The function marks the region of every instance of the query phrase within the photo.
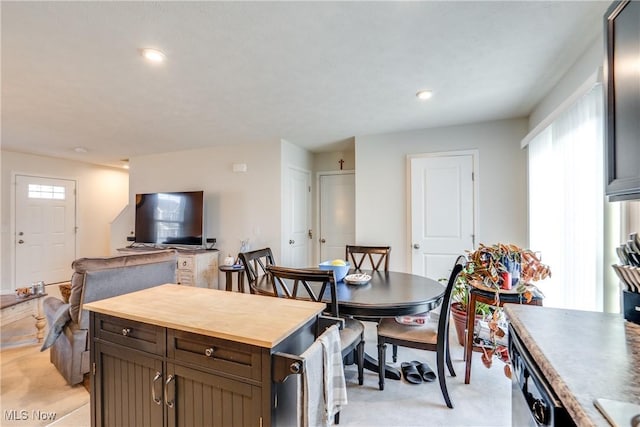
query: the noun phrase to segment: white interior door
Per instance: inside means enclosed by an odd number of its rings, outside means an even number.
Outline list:
[[[46,283],[52,283],[70,280],[72,272],[71,263],[75,259],[76,243],[76,227],[75,208],[76,202],[75,181],[18,175],[16,175],[15,208],[15,282],[18,287],[42,280]]]
[[[340,174],[320,175],[319,181],[320,243],[320,262],[335,259],[345,259],[345,245],[350,244],[355,244],[355,173],[344,173]]]
[[[457,256],[464,254],[466,250],[472,250],[474,246],[474,224],[475,208],[474,185],[474,160],[472,154],[466,155],[447,155],[419,156],[410,158],[411,196],[410,200],[412,248],[412,273],[436,279],[447,278]]]
[[[310,206],[311,200],[310,193],[311,189],[310,180],[310,172],[291,167],[288,171],[287,188],[288,189],[287,204],[285,212],[285,241],[283,247],[283,257],[282,264],[291,267],[308,267],[310,264],[310,240],[309,233],[311,221],[310,214],[311,210]]]

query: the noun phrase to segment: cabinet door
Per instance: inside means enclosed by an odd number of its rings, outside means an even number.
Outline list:
[[[163,363],[162,359],[158,357],[152,357],[141,352],[114,345],[99,342],[95,342],[95,352],[96,374],[93,378],[95,382],[92,403],[94,410],[96,426],[138,427],[143,426],[162,426],[164,406],[163,397],[163,389],[164,377],[162,373]]]
[[[212,427],[269,425],[268,420],[260,421],[261,388],[255,385],[171,363],[167,363],[167,372],[166,401],[168,405],[168,427],[185,426],[208,426]]]

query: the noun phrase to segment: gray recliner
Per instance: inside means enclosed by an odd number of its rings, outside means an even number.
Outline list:
[[[44,311],[50,329],[41,350],[50,349],[50,360],[70,385],[82,383],[84,374],[90,370],[89,349],[89,313],[82,308],[83,304],[168,283],[175,283],[177,262],[177,254],[174,249],[154,252],[98,258],[80,258],[71,263],[74,270],[71,282],[71,292],[68,304],[55,297],[47,297],[44,302]]]

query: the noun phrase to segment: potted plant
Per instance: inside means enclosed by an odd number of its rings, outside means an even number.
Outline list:
[[[475,308],[476,322],[480,320],[486,321],[490,330],[491,348],[482,348],[483,354],[482,359],[485,366],[489,367],[494,354],[506,363],[505,371],[509,376],[508,361],[508,355],[504,346],[496,344],[499,338],[503,336],[506,330],[504,316],[498,307],[500,299],[500,290],[512,290],[520,294],[524,301],[530,302],[533,297],[533,288],[529,286],[532,282],[543,279],[551,275],[549,267],[541,262],[539,256],[529,249],[524,249],[512,244],[497,244],[489,246],[481,244],[478,249],[469,253],[467,263],[460,274],[453,290],[451,311],[460,344],[464,346],[464,337],[466,325],[466,318],[470,287],[474,287],[495,292],[495,305],[477,303]]]

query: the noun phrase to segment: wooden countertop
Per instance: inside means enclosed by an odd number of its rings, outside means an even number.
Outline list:
[[[512,325],[556,394],[578,426],[609,426],[608,421],[593,404],[596,398],[610,399],[636,404],[640,404],[640,325],[625,321],[621,314],[616,314],[560,309],[513,304],[505,304],[505,311]]]
[[[274,347],[298,328],[326,309],[326,304],[263,296],[237,293],[211,289],[190,287],[170,284],[155,287],[111,298],[84,304],[83,308],[91,311],[161,326],[268,348]]]

